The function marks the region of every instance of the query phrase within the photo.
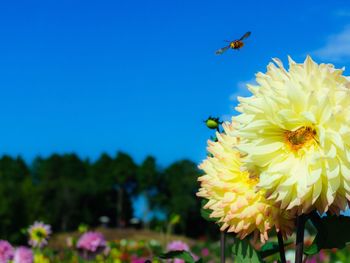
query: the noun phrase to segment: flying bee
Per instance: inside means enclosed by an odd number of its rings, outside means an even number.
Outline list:
[[[244,46],[244,44],[243,40],[249,37],[251,33],[251,32],[248,31],[239,39],[231,41],[225,41],[230,43],[229,44],[229,45],[222,48],[216,51],[216,54],[219,55],[223,54],[226,51],[231,48],[231,49],[235,49],[238,50]]]

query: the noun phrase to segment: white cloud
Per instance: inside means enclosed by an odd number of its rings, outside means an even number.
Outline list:
[[[324,47],[322,47],[319,49],[312,52],[312,54],[322,59],[324,59],[330,61],[339,62],[350,61],[350,25],[348,25],[345,29],[337,34],[331,35],[326,43]]]

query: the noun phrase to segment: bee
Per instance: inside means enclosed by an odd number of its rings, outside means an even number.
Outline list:
[[[222,54],[226,51],[231,48],[231,49],[235,49],[237,50],[241,49],[244,45],[244,44],[243,40],[247,38],[251,35],[251,32],[248,31],[239,39],[231,41],[225,41],[230,43],[229,44],[229,45],[222,48],[221,48],[215,52],[217,55],[221,55]]]

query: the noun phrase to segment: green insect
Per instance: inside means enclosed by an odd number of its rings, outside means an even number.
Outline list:
[[[223,124],[221,123],[223,122],[218,119],[220,118],[217,118],[209,116],[209,118],[208,119],[204,121],[206,125],[209,129],[215,129],[219,131],[219,125]]]

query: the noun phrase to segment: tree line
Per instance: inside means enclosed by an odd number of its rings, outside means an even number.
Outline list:
[[[191,237],[198,237],[207,233],[212,227],[200,217],[200,201],[195,195],[198,188],[197,178],[200,174],[196,164],[188,160],[177,161],[162,169],[158,166],[154,157],[147,156],[141,164],[136,164],[130,155],[119,151],[114,157],[104,153],[96,161],[84,160],[74,154],[52,155],[46,158],[38,157],[29,165],[20,157],[2,156],[0,160],[0,237],[15,242],[21,242],[24,238],[20,230],[27,227],[36,220],[42,220],[52,225],[55,232],[76,230],[79,225],[83,223],[92,227],[99,226],[101,216],[110,218],[108,227],[128,227],[133,214],[132,199],[142,194],[148,200],[151,210],[157,209],[163,213],[168,220],[173,213],[179,215],[181,220],[174,230],[178,233],[185,234]],[[151,223],[151,227],[155,227],[162,223],[154,219]]]

